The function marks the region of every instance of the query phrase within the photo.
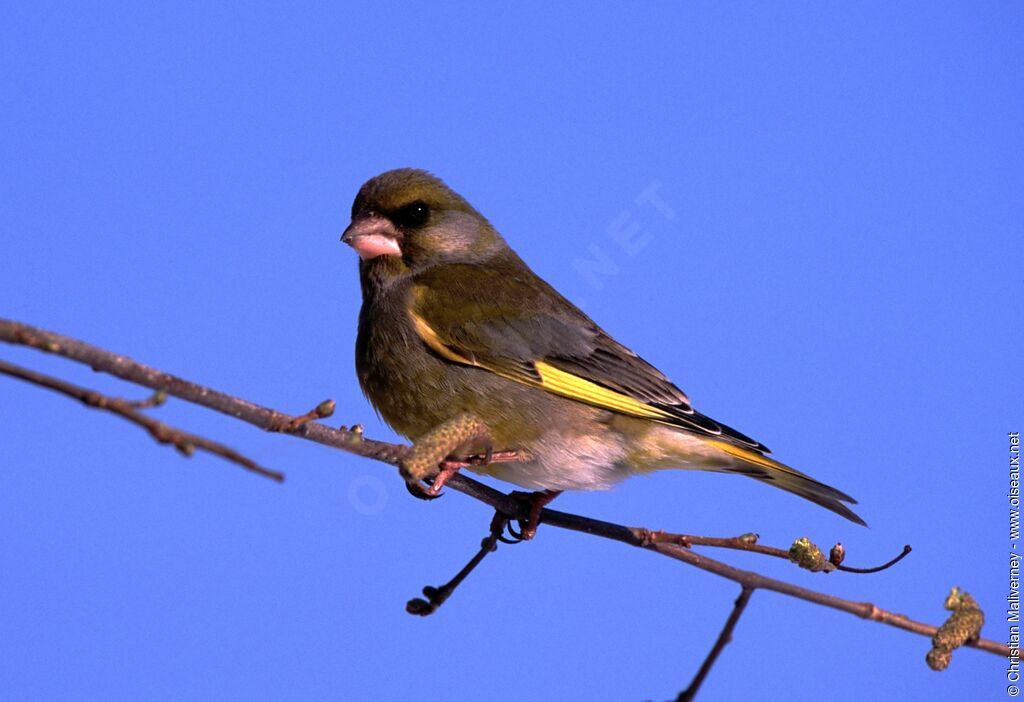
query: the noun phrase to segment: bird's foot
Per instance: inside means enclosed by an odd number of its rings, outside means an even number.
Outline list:
[[[517,491],[512,493],[512,497],[527,503],[530,509],[527,520],[519,520],[519,532],[512,535],[521,540],[529,540],[534,537],[541,520],[541,513],[544,507],[561,494],[561,490],[545,490],[534,492],[523,492]]]
[[[445,459],[438,464],[438,473],[432,478],[427,478],[428,485],[421,481],[406,481],[407,490],[415,497],[428,501],[441,497],[441,490],[450,478],[469,463],[464,461]]]
[[[443,485],[464,466],[475,464],[473,460],[468,461],[451,458],[458,449],[472,442],[487,442],[488,432],[486,425],[471,415],[460,415],[439,425],[417,440],[409,452],[399,463],[400,472],[405,480],[410,493],[422,499],[433,499],[439,496]],[[488,442],[486,452],[483,458],[484,464],[489,463],[492,452]]]

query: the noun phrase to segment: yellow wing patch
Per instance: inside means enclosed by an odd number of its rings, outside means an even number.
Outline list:
[[[631,397],[606,388],[568,372],[563,371],[543,361],[536,361],[534,365],[541,378],[540,387],[553,393],[599,407],[634,416],[658,420],[673,419],[672,415]]]
[[[477,362],[475,358],[468,358],[446,344],[429,324],[414,311],[410,311],[410,316],[417,333],[428,347],[443,358],[455,363],[484,368],[509,379],[539,387],[552,393],[601,408],[632,416],[675,424],[679,420],[674,415],[624,394],[611,390],[540,360],[534,362],[533,366],[540,378],[539,382],[526,376],[504,372],[498,368],[490,368]]]

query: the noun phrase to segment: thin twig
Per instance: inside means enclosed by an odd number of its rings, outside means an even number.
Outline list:
[[[166,393],[162,391],[156,391],[149,397],[143,400],[135,401],[124,401],[131,407],[137,409],[147,409],[161,406],[166,403],[167,397]]]
[[[0,360],[0,373],[41,386],[79,400],[88,406],[108,411],[124,418],[146,429],[149,434],[160,443],[173,445],[182,454],[189,456],[197,449],[217,455],[250,471],[279,482],[284,480],[284,474],[263,467],[231,448],[219,443],[176,428],[151,418],[135,408],[141,406],[151,406],[112,397]]]
[[[714,645],[695,676],[688,687],[677,696],[676,702],[692,702],[695,698],[698,691],[723,649],[732,639],[732,634],[755,589],[744,586],[735,602],[734,606],[719,635]]]
[[[335,430],[315,421],[295,427],[289,426],[294,417],[194,383],[137,362],[131,359],[65,336],[9,320],[0,319],[0,341],[27,346],[68,358],[119,378],[212,409],[266,430],[301,436],[308,439],[393,465],[404,455],[408,447],[364,438],[360,432]]]
[[[155,390],[163,389],[169,394],[232,416],[266,430],[290,416],[232,396],[198,385],[80,341],[13,321],[0,319],[0,341],[29,346],[87,364],[94,369]],[[765,589],[842,611],[928,637],[934,636],[938,628],[880,608],[871,603],[846,600],[733,567],[673,543],[651,542],[648,529],[633,528],[545,508],[541,513],[543,523],[549,526],[590,534],[653,551],[754,589]],[[393,465],[408,451],[408,447],[364,438],[361,433],[334,429],[320,423],[310,422],[287,433]],[[458,473],[446,485],[492,507],[511,519],[526,519],[526,506],[512,497]],[[1009,656],[1009,647],[991,640],[979,639],[969,641],[964,645],[1003,657]]]
[[[715,547],[762,554],[791,561],[790,551],[774,547],[758,544],[758,535],[752,533],[734,537],[714,537],[641,530],[642,537],[653,542],[671,543],[687,548],[694,546]],[[882,565],[868,568],[859,568],[838,564],[834,566],[834,570],[860,574],[867,574],[880,572],[893,566],[913,551],[909,545],[905,545],[901,553]]]
[[[852,614],[868,620],[888,625],[930,638],[937,634],[938,628],[889,611],[867,602],[857,602],[822,593],[764,576],[758,573],[736,568],[673,544],[653,544],[648,548],[706,571],[752,588],[769,590],[792,597]],[[1009,656],[1009,647],[988,639],[977,639],[964,645],[1004,657]]]
[[[335,401],[331,399],[327,399],[318,404],[318,405],[304,414],[289,418],[281,418],[267,430],[274,431],[293,432],[314,420],[327,418],[333,415],[336,407]]]
[[[837,570],[858,574],[871,574],[883,571],[895,565],[910,553],[912,549],[909,545],[905,545],[900,553],[889,561],[878,566],[866,568],[859,568],[842,565],[837,566]]]
[[[439,587],[425,586],[422,591],[427,599],[417,598],[409,600],[406,606],[406,612],[421,616],[428,616],[437,610],[450,596],[461,583],[479,564],[488,554],[496,550],[498,541],[510,542],[502,537],[509,520],[500,510],[496,510],[491,522],[488,536],[483,539],[479,550],[470,560],[450,581]]]

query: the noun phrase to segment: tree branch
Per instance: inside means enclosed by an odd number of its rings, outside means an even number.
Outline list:
[[[361,430],[334,429],[310,420],[313,416],[309,413],[295,417],[199,385],[139,363],[131,359],[65,336],[13,321],[0,319],[0,341],[26,346],[65,357],[122,379],[226,414],[263,429],[293,435],[392,465],[396,464],[410,449],[406,446],[363,438]],[[689,546],[701,545],[743,549],[778,556],[771,547],[754,546],[756,539],[718,539],[680,535],[659,536],[650,530],[628,527],[546,508],[541,513],[541,521],[549,526],[585,533],[653,551],[737,583],[742,587],[741,599],[704,666],[710,668],[727,640],[746,602],[742,594],[764,589],[845,612],[927,637],[933,637],[939,632],[938,628],[880,608],[871,603],[846,600],[737,568],[692,551]],[[457,473],[446,483],[448,487],[491,506],[505,519],[525,519],[527,508],[523,502],[463,475]],[[975,636],[966,640],[963,645],[1004,657],[1010,654],[1008,646]],[[486,553],[482,550],[473,561],[478,562]],[[465,578],[466,570],[457,579]]]
[[[793,549],[787,550],[758,544],[759,535],[751,533],[735,537],[714,537],[667,533],[663,531],[649,532],[641,531],[643,538],[648,540],[674,544],[688,548],[695,546],[706,546],[750,552],[793,561]],[[878,566],[865,568],[860,568],[843,565],[841,560],[843,552],[841,544],[836,544],[832,550],[834,555],[830,559],[830,567],[822,570],[837,570],[850,573],[867,574],[876,573],[894,566],[913,550],[907,544],[899,555]]]
[[[480,563],[488,554],[496,550],[498,541],[509,543],[518,543],[503,536],[509,519],[499,510],[495,510],[489,529],[488,536],[483,539],[479,550],[470,560],[451,580],[440,587],[427,586],[423,588],[422,592],[427,599],[417,598],[409,600],[406,606],[406,612],[421,616],[428,616],[437,610],[448,598],[461,583]]]
[[[754,592],[753,588],[744,586],[735,602],[734,607],[714,645],[689,686],[677,696],[676,702],[692,702],[707,675],[725,646],[731,641],[733,631]]]
[[[282,473],[265,468],[231,448],[222,444],[170,426],[144,414],[138,409],[159,405],[156,395],[149,400],[134,402],[112,397],[0,360],[0,373],[38,385],[79,400],[85,405],[114,413],[143,428],[160,443],[173,445],[182,455],[191,456],[198,449],[217,455],[252,472],[279,482],[285,480]]]

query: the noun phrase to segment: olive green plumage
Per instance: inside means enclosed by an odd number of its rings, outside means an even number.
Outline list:
[[[529,459],[473,469],[532,489],[602,489],[634,473],[670,468],[688,468],[745,474],[807,498],[857,523],[864,522],[842,502],[855,503],[849,496],[767,457],[766,446],[694,410],[687,396],[662,373],[615,340],[531,270],[480,213],[437,178],[421,170],[401,169],[375,176],[361,188],[352,207],[352,222],[342,239],[357,249],[363,298],[356,349],[357,372],[363,391],[387,423],[414,442],[457,416],[476,418],[487,428],[486,438],[474,438],[457,447],[462,454],[496,450],[516,450]]]

